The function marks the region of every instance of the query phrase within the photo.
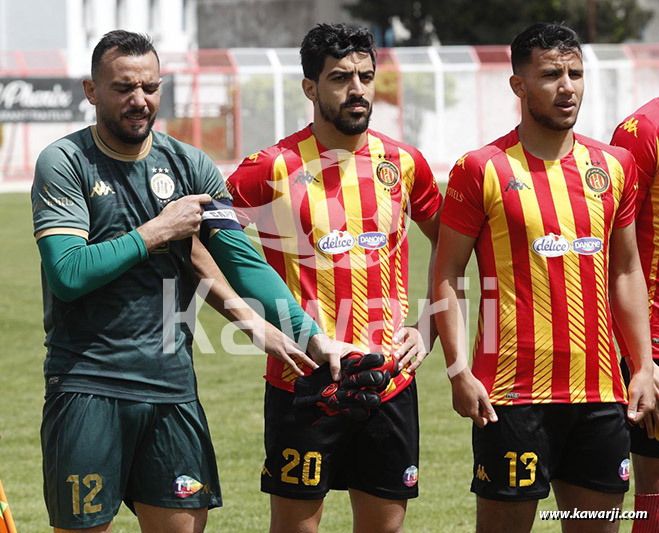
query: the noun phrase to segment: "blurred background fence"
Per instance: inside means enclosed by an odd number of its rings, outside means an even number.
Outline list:
[[[203,49],[178,53],[161,53],[162,69],[167,81],[163,88],[162,106],[156,128],[204,150],[228,174],[242,158],[309,124],[312,110],[301,89],[302,74],[297,48],[234,48],[230,49]],[[513,129],[519,119],[519,105],[507,83],[510,75],[509,46],[437,46],[380,48],[377,57],[376,100],[371,125],[375,129],[420,148],[440,179],[444,181],[448,167],[466,151],[480,146]],[[64,54],[54,51],[0,52],[0,190],[27,190],[31,182],[34,163],[41,149],[58,138],[95,121],[92,107],[85,100],[79,77],[70,77]],[[586,92],[576,131],[607,142],[616,124],[637,106],[659,94],[659,43],[614,45],[584,45]]]

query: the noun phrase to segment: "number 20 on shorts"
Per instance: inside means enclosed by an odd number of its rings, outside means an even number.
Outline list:
[[[320,478],[322,460],[322,456],[319,452],[313,451],[306,452],[302,459],[302,465],[301,480],[304,485],[313,486],[318,485]],[[298,485],[300,480],[298,467],[301,461],[301,456],[298,450],[287,448],[282,451],[283,456],[288,462],[281,468],[281,481],[287,483]]]

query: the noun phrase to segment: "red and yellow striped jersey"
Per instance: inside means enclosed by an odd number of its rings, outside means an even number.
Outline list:
[[[366,144],[359,151],[329,150],[320,145],[308,126],[271,147],[246,158],[228,180],[228,188],[234,198],[234,206],[242,224],[255,223],[266,259],[282,277],[298,301],[329,336],[371,351],[381,351],[386,355],[392,354],[392,337],[402,327],[408,311],[407,283],[408,249],[406,234],[406,216],[420,222],[433,215],[440,207],[442,198],[428,165],[418,150],[368,129]],[[266,378],[272,385],[292,391],[295,375],[281,360],[269,356]],[[404,372],[389,385],[384,398],[391,398],[411,381],[411,376]]]
[[[648,288],[649,308],[653,357],[659,359],[659,216],[659,179],[656,179],[659,174],[659,97],[650,101],[624,120],[616,129],[613,135],[611,144],[624,147],[632,153],[635,159],[638,173],[638,188],[636,204],[636,231],[640,257]],[[626,356],[627,352],[620,336],[617,337],[622,351]]]
[[[474,352],[473,372],[489,392],[491,401],[498,405],[544,403],[626,402],[626,392],[617,362],[608,297],[608,250],[611,231],[633,222],[636,178],[632,157],[625,151],[576,134],[572,152],[558,161],[545,161],[528,154],[514,131],[481,149],[467,154],[458,161],[451,172],[441,221],[459,232],[476,238],[475,247],[481,278],[481,306]]]

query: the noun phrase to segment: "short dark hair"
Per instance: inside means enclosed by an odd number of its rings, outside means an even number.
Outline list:
[[[532,24],[515,37],[511,45],[511,60],[513,71],[516,75],[520,68],[530,62],[533,48],[539,48],[543,50],[558,49],[558,51],[563,53],[574,52],[581,54],[581,43],[578,34],[572,29],[561,23],[552,23],[543,22]]]
[[[91,70],[92,79],[94,78],[100,67],[104,54],[109,50],[116,47],[123,55],[134,56],[142,56],[150,52],[154,53],[159,62],[159,57],[153,45],[153,41],[148,35],[121,30],[114,30],[105,34],[97,44],[92,53]]]
[[[304,76],[309,79],[317,82],[324,67],[325,60],[327,55],[340,59],[354,52],[362,52],[370,54],[375,69],[375,47],[372,34],[365,28],[351,28],[343,24],[334,24],[320,23],[308,32],[302,42],[300,52]]]

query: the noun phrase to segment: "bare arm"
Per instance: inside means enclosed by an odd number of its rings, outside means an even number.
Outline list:
[[[650,434],[654,420],[646,414],[654,411],[656,402],[653,384],[654,366],[651,355],[650,332],[648,314],[647,289],[638,254],[635,233],[635,223],[613,230],[610,239],[609,262],[609,292],[611,309],[630,354],[631,362],[631,380],[628,388],[629,394],[628,418],[633,422],[640,422],[644,417]]]
[[[210,291],[206,298],[206,302],[227,319],[238,324],[257,347],[287,363],[297,375],[304,374],[297,364],[300,360],[314,369],[318,366],[313,360],[306,355],[296,343],[250,308],[229,285],[214,260],[197,237],[193,237],[192,259],[197,279],[209,279],[213,281]],[[228,301],[232,305],[225,305]]]
[[[470,417],[479,427],[483,427],[489,422],[497,422],[497,416],[490,402],[485,387],[472,373],[469,367],[466,349],[466,336],[463,313],[458,301],[464,300],[464,292],[458,287],[458,279],[464,276],[467,264],[475,243],[475,238],[460,233],[443,224],[441,229],[434,271],[433,294],[435,302],[445,301],[446,309],[435,314],[435,319],[446,361],[447,369],[452,387],[454,409],[463,417]]]
[[[394,342],[403,342],[394,355],[404,367],[409,364],[408,371],[413,372],[420,366],[432,347],[437,336],[437,332],[430,308],[426,304],[415,325],[404,328],[394,336]],[[428,267],[428,279],[426,299],[432,303],[432,275],[437,249],[437,242],[439,237],[440,217],[441,210],[439,210],[427,219],[418,223],[418,226],[430,242],[431,252]]]

